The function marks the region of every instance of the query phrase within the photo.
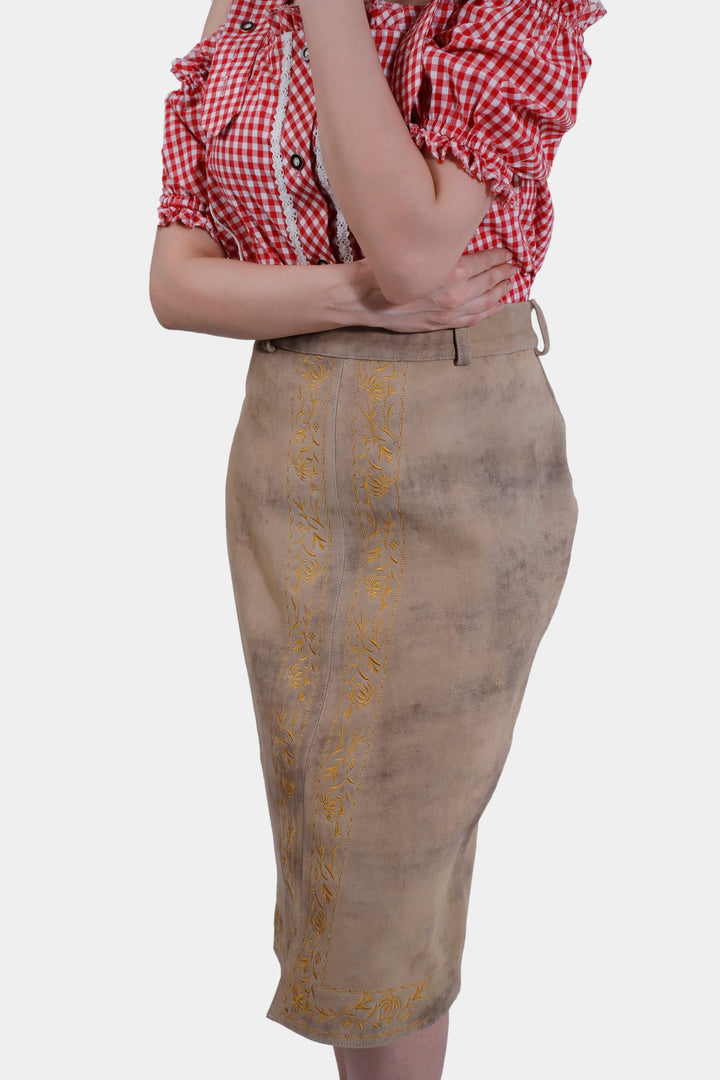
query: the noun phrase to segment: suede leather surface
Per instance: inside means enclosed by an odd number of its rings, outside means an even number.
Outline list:
[[[439,1019],[458,994],[478,822],[500,778],[536,650],[552,616],[567,575],[578,509],[566,457],[565,422],[539,359],[527,301],[463,331],[407,335],[355,327],[254,344],[240,416],[230,452],[226,486],[228,551],[242,644],[252,695],[277,864],[274,947],[282,971],[268,1017],[317,1042],[357,1047],[385,1044]]]

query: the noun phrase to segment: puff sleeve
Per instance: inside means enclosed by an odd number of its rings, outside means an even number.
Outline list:
[[[575,122],[578,98],[591,64],[583,43],[583,31],[607,12],[598,0],[472,0],[455,6],[448,19],[442,0],[412,27],[395,59],[391,85],[414,142],[442,162],[450,151],[472,177],[490,182],[498,207],[514,199],[514,177],[540,182],[547,179],[560,138]]]
[[[186,56],[174,60],[171,69],[182,85],[167,96],[165,103],[164,137],[162,153],[162,192],[158,209],[158,224],[163,227],[177,222],[189,227],[202,227],[219,243],[218,236],[208,208],[205,150],[202,116],[205,93],[219,32],[194,47]]]

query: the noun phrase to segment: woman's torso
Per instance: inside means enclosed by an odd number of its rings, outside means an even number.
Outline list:
[[[205,79],[200,122],[205,143],[208,211],[227,256],[257,263],[308,264],[356,261],[364,256],[333,197],[322,158],[315,111],[310,56],[304,36],[301,9],[289,0],[234,0],[229,18],[217,33],[175,63],[172,70],[187,83]],[[389,0],[364,0],[381,65],[406,120],[412,120],[419,91],[418,58],[425,42],[434,38],[442,44],[445,25],[455,22],[463,5],[456,0],[428,0],[415,4],[399,4]],[[493,205],[465,250],[469,253],[503,245],[511,250],[520,272],[505,302],[528,299],[532,280],[547,253],[554,211],[545,178],[519,173],[512,176],[513,197],[503,205]],[[534,0],[540,13],[547,0]]]

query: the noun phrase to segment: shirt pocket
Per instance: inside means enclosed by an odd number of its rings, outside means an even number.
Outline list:
[[[262,43],[256,35],[243,34],[240,38],[232,37],[224,40],[218,50],[209,75],[202,111],[201,124],[206,137],[213,138],[221,135],[242,110],[245,95],[255,67],[256,58]]]

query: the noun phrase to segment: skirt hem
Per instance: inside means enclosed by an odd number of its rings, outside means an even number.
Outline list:
[[[279,1024],[313,1042],[345,1048],[369,1048],[377,1046],[387,1045],[415,1032],[430,1026],[437,1021],[448,1011],[459,995],[460,985],[450,995],[447,1002],[437,1013],[406,1025],[402,1029],[391,1032],[365,1036],[336,1034],[319,1031],[299,1021],[295,1021],[291,1016],[271,1006],[266,1014],[267,1018]]]

